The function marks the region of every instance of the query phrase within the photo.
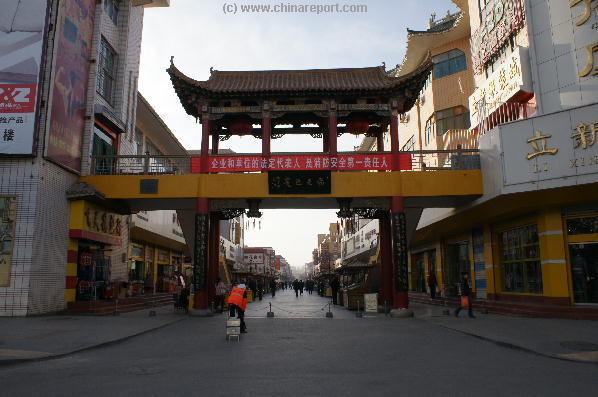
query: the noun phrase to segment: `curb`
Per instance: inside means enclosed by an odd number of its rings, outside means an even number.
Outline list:
[[[442,324],[434,323],[436,325],[445,329],[460,333],[478,339],[488,342],[492,343],[501,347],[507,348],[524,352],[529,354],[533,354],[538,356],[565,361],[577,363],[589,364],[594,365],[598,365],[598,361],[577,360],[579,359],[568,358],[553,354],[545,353],[522,346],[494,339],[470,332],[450,327]]]
[[[44,357],[26,358],[18,358],[14,359],[0,360],[0,367],[4,367],[26,363],[31,362],[39,362],[62,358],[75,354],[118,344],[133,338],[167,327],[187,319],[187,316],[155,327],[146,329],[136,333],[119,338],[84,347],[67,352],[52,354]]]

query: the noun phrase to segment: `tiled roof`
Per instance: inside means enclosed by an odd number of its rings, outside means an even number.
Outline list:
[[[386,89],[397,84],[397,79],[389,76],[382,67],[333,69],[295,70],[240,71],[212,71],[210,78],[206,81],[192,81],[172,66],[169,71],[172,75],[186,80],[208,91],[216,93],[305,91],[353,91]]]

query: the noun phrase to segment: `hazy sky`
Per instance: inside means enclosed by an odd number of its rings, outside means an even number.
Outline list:
[[[384,60],[388,70],[403,61],[407,27],[417,30],[425,30],[432,11],[440,18],[450,9],[453,13],[457,8],[448,0],[338,0],[331,1],[309,0],[293,1],[257,0],[172,0],[169,8],[146,9],[144,23],[139,86],[141,92],[187,149],[200,149],[200,127],[182,108],[165,70],[169,64],[170,56],[174,56],[177,67],[187,75],[197,80],[208,80],[211,67],[218,70],[245,70],[300,69],[379,66]],[[316,233],[327,233],[329,223],[338,221],[334,211],[272,210],[265,213],[260,230],[250,228],[246,235],[247,245],[272,246],[294,266],[300,266],[309,261],[316,244]],[[336,4],[367,4],[367,12],[355,14],[224,14],[225,4],[239,6],[250,4]],[[307,136],[292,136],[272,141],[272,152],[321,151],[321,141]],[[221,143],[221,147],[230,148],[239,153],[261,152],[261,141],[252,137],[237,137]],[[346,134],[339,138],[339,151],[350,150],[359,143],[359,138]]]

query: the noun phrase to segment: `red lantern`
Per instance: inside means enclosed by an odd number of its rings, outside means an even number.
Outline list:
[[[227,128],[230,133],[234,135],[250,135],[253,131],[253,127],[251,119],[248,117],[244,117],[239,119],[231,120],[228,124]]]
[[[354,134],[364,134],[368,131],[369,127],[369,122],[366,116],[362,115],[356,115],[354,116],[350,116],[346,123],[346,132]]]

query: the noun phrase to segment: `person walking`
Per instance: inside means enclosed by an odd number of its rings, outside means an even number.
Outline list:
[[[215,309],[218,313],[222,313],[224,309],[224,298],[227,291],[226,285],[223,283],[220,277],[219,276],[216,280],[215,287]]]
[[[305,284],[304,284],[303,280],[300,280],[299,283],[299,288],[300,294],[302,297],[303,293]]]
[[[237,317],[240,321],[240,333],[247,333],[246,325],[244,319],[244,313],[246,308],[247,302],[247,295],[246,288],[245,284],[240,284],[233,287],[230,294],[228,302],[229,302],[229,317]]]
[[[428,277],[428,286],[430,290],[431,299],[435,299],[436,295],[437,282],[436,277],[434,271],[431,270]]]
[[[296,298],[298,298],[299,285],[299,281],[296,279],[295,279],[292,284],[293,288],[295,292]]]
[[[257,285],[257,295],[260,301],[262,301],[263,298],[264,288],[262,281],[263,280],[258,280]]]
[[[471,293],[471,288],[469,284],[469,275],[467,272],[463,272],[462,274],[460,286],[460,296],[459,305],[455,312],[455,317],[459,317],[459,313],[464,307],[468,307],[468,314],[470,318],[476,318],[473,314],[472,306]]]
[[[276,282],[273,278],[270,282],[270,286],[271,292],[272,297],[275,297],[276,289]]]
[[[337,277],[333,277],[330,283],[331,291],[332,289],[332,294],[333,304],[335,305],[339,304],[337,303],[338,297],[338,293],[340,286],[340,285],[339,281]]]

